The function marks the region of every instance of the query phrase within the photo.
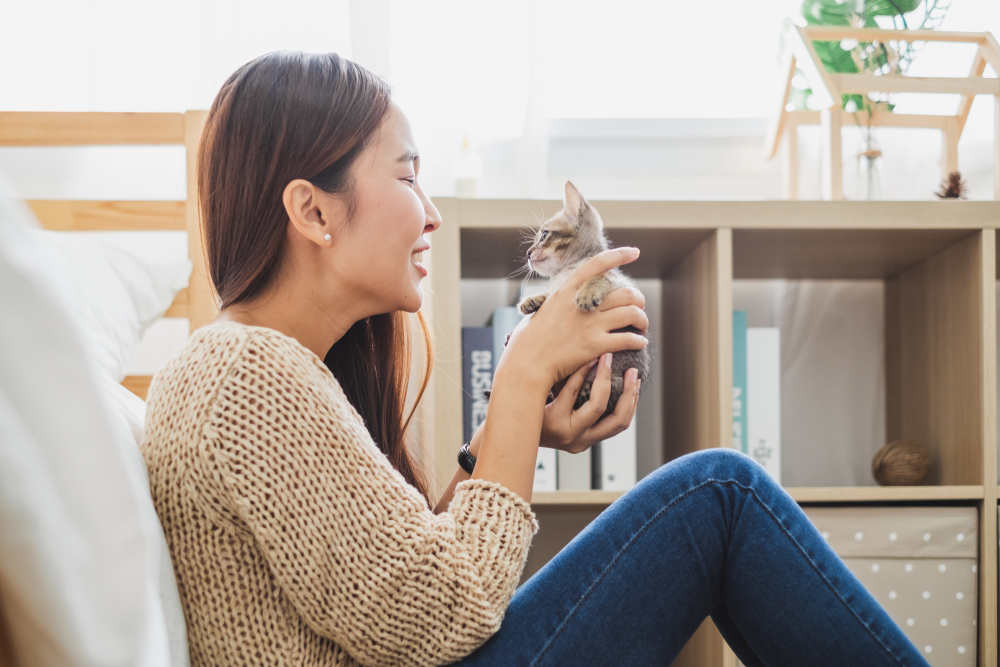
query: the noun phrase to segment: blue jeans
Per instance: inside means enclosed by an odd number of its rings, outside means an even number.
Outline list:
[[[786,492],[752,458],[727,448],[690,453],[663,466],[614,503],[514,594],[499,631],[459,665],[466,666],[668,666],[708,614],[729,644],[745,666],[921,665],[928,663],[829,546]]]

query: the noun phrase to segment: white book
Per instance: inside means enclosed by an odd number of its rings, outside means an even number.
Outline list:
[[[536,461],[535,476],[534,474],[532,492],[545,492],[556,491],[557,487],[557,450],[543,447],[539,447]]]
[[[589,450],[575,454],[564,451],[557,451],[557,467],[558,479],[557,488],[561,491],[591,491],[591,455]]]
[[[600,448],[600,490],[626,491],[635,486],[637,475],[636,430],[637,421],[634,416],[632,422],[626,430],[601,443]]]
[[[777,482],[781,484],[781,447],[780,443],[781,415],[780,407],[781,403],[780,382],[781,373],[780,330],[776,328],[747,328],[747,393],[746,402],[747,408],[748,454],[758,461]]]
[[[516,306],[496,308],[492,316],[493,338],[493,346],[494,350],[493,359],[493,370],[495,371],[499,364],[500,359],[504,351],[507,335],[512,332],[523,317],[520,313]]]

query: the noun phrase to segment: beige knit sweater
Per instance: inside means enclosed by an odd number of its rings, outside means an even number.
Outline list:
[[[270,329],[227,323],[204,326],[155,378],[150,389],[143,451],[149,470],[152,496],[169,545],[184,608],[193,665],[345,665],[434,665],[451,663],[471,653],[498,630],[521,573],[537,522],[527,502],[497,482],[466,480],[458,484],[448,512],[435,516],[417,490],[406,483],[373,442],[362,420],[322,361],[295,340]]]

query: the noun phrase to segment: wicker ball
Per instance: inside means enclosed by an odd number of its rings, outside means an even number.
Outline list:
[[[925,480],[930,470],[931,463],[929,454],[923,446],[914,442],[898,440],[886,445],[877,452],[872,461],[872,470],[874,478],[882,486],[902,486],[919,485]]]

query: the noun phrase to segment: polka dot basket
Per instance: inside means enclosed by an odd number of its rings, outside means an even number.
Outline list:
[[[977,509],[962,507],[803,507],[804,511],[830,545],[934,667],[973,667],[976,663],[977,639]]]

